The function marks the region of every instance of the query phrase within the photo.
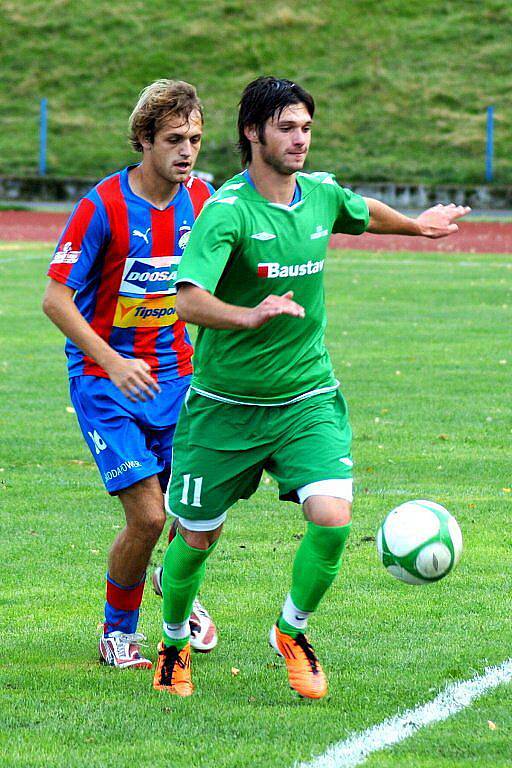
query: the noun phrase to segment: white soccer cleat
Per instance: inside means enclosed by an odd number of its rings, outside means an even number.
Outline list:
[[[152,575],[152,582],[154,591],[158,597],[163,597],[162,586],[162,581],[163,567],[159,565],[154,571]]]
[[[215,625],[207,610],[202,606],[199,600],[195,599],[193,605],[192,611],[189,622],[190,624],[190,646],[197,652],[207,653],[213,650],[217,644],[218,638]]]
[[[215,625],[211,617],[208,612],[196,598],[193,604],[189,622],[190,624],[190,644],[193,650],[197,652],[207,653],[213,650],[217,644],[218,638]],[[153,589],[158,596],[162,597],[162,574],[163,568],[160,566],[154,570],[152,577]]]
[[[109,635],[102,634],[99,644],[100,663],[119,668],[135,668],[152,669],[152,662],[148,659],[140,655],[140,644],[146,639],[144,635],[140,633],[136,633],[126,634],[120,631],[116,631],[108,634]]]

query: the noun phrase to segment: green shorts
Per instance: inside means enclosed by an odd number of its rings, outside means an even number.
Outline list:
[[[256,491],[264,468],[278,483],[280,499],[298,501],[296,490],[310,483],[333,479],[348,479],[352,477],[351,433],[346,402],[339,391],[314,396],[293,404],[281,406],[260,406],[225,404],[190,391],[179,416],[174,438],[171,480],[166,499],[168,510],[177,517],[192,521],[211,521],[223,515],[227,509],[240,499],[247,499]]]

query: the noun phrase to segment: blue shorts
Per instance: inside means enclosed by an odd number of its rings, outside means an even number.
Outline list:
[[[70,396],[84,437],[97,464],[107,491],[113,495],[145,478],[162,473],[167,474],[170,470],[173,437],[179,412],[190,383],[190,375],[180,379],[160,382],[161,392],[152,400],[132,402],[108,379],[94,376],[77,376],[70,379]]]

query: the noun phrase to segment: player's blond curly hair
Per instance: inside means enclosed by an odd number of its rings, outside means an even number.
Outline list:
[[[155,134],[167,118],[173,115],[180,116],[186,121],[193,111],[197,110],[203,119],[203,109],[194,86],[184,81],[161,79],[152,83],[142,90],[137,103],[129,118],[129,140],[132,147],[135,151],[142,152],[143,148],[138,137],[144,136],[153,143]]]

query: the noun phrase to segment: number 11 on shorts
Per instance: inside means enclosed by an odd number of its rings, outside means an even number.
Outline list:
[[[200,501],[203,479],[203,477],[193,478],[193,498],[191,506],[198,507],[202,506]],[[191,474],[183,474],[183,490],[181,499],[181,503],[185,505],[189,504],[188,498],[189,494]]]

